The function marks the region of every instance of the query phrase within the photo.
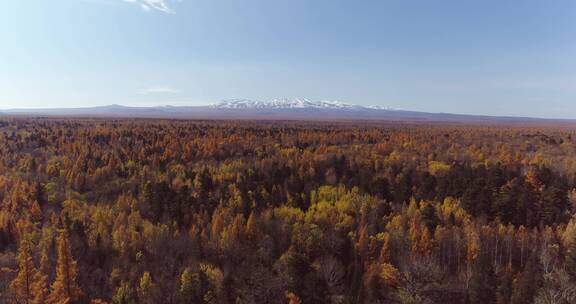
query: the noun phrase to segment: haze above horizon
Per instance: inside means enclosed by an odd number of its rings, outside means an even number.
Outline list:
[[[392,1],[368,0],[361,3],[341,0],[285,1],[246,0],[66,0],[59,1],[24,0],[5,2],[0,13],[0,109],[84,107],[118,104],[129,106],[204,105],[230,98],[266,100],[282,97],[293,98],[302,96],[315,100],[336,100],[359,105],[376,105],[413,111],[554,118],[576,118],[576,2],[567,0],[551,1],[523,0],[499,1]]]

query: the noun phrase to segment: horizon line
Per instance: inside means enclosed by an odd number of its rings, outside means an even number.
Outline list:
[[[10,108],[0,109],[0,115],[4,114],[35,114],[34,111],[82,110],[87,110],[99,108],[108,108],[119,107],[129,109],[144,109],[167,108],[205,108],[216,105],[220,102],[212,103],[200,105],[130,105],[117,103],[100,105],[69,107],[23,108]],[[344,103],[348,105],[359,106],[371,110],[379,111],[402,112],[437,115],[465,116],[483,118],[517,119],[538,120],[569,121],[576,121],[576,118],[548,117],[524,116],[509,114],[489,114],[467,113],[445,112],[433,112],[413,110],[386,108],[369,108],[372,106],[365,106],[363,105]],[[215,107],[212,107],[213,110],[260,110],[257,108],[231,108],[223,109]],[[284,110],[297,109],[306,109],[304,108],[284,108]],[[219,102],[229,100],[233,100],[235,99],[225,99]],[[337,109],[327,109],[330,110],[339,110]],[[242,100],[239,98],[235,100]]]

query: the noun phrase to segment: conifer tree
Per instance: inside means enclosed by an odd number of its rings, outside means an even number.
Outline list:
[[[357,245],[357,251],[361,261],[365,260],[367,256],[369,244],[369,238],[367,228],[368,227],[364,226],[360,229]]]
[[[207,296],[209,293],[208,279],[204,271],[195,271],[188,267],[183,272],[181,276],[180,294],[182,303],[184,304],[191,303],[198,304],[207,303],[209,296]]]
[[[419,253],[425,256],[430,254],[432,250],[433,245],[430,233],[427,227],[425,227],[422,231],[420,238],[418,242],[418,249]]]
[[[380,252],[379,259],[380,264],[389,263],[390,263],[391,259],[391,252],[390,237],[388,233],[385,233],[383,237],[383,244]]]
[[[496,303],[496,276],[489,258],[485,252],[481,252],[474,265],[469,288],[469,300],[471,304],[487,304]]]
[[[416,254],[419,252],[420,230],[420,225],[419,221],[417,217],[414,217],[411,221],[409,231],[409,237],[411,248],[410,247],[411,251],[412,254]]]
[[[246,224],[246,234],[249,240],[253,241],[256,240],[257,234],[258,233],[257,222],[255,214],[252,212],[249,217]]]
[[[31,304],[34,298],[35,285],[39,277],[38,271],[35,267],[31,252],[30,243],[26,236],[20,241],[19,252],[17,257],[19,268],[18,274],[15,279],[11,282],[10,287],[16,298],[17,303]]]
[[[76,281],[77,273],[77,265],[72,255],[71,247],[67,230],[62,228],[57,240],[57,254],[56,277],[54,282],[52,285],[52,290],[47,301],[50,303],[75,303],[81,298],[82,293]]]
[[[49,292],[48,287],[48,276],[42,272],[38,271],[38,276],[36,281],[34,285],[33,286],[33,291],[34,297],[31,303],[32,304],[45,304],[47,301],[48,296]]]
[[[382,282],[386,287],[390,286],[394,286],[398,284],[400,275],[398,269],[392,265],[391,260],[391,250],[390,237],[388,233],[386,233],[383,238],[383,243],[378,261],[380,265],[380,271],[379,275]]]
[[[188,303],[192,303],[194,296],[194,288],[193,275],[192,271],[189,267],[185,269],[181,275],[180,290],[180,295],[181,303],[183,304]]]
[[[143,304],[150,303],[155,303],[154,295],[155,291],[155,285],[150,274],[150,272],[144,272],[144,273],[140,280],[139,285],[137,290],[138,294],[139,303]]]
[[[113,298],[113,302],[119,304],[136,304],[136,298],[134,290],[132,288],[128,282],[124,281],[122,281],[120,285],[117,289],[115,294]]]
[[[532,255],[528,260],[526,264],[522,273],[514,280],[512,297],[510,302],[513,304],[532,303],[538,291],[542,284],[542,271],[539,263],[535,253],[532,253]]]
[[[40,261],[40,265],[37,272],[38,274],[37,279],[33,287],[34,291],[34,296],[32,304],[42,304],[46,303],[49,292],[48,287],[48,265],[49,261],[48,254],[46,250],[42,250]]]

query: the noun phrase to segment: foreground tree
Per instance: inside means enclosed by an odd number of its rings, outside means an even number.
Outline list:
[[[82,292],[76,281],[77,275],[77,264],[72,255],[70,242],[67,229],[62,229],[57,240],[57,253],[56,278],[52,286],[52,290],[48,298],[48,302],[56,304],[65,303],[75,303],[79,301],[82,296]]]
[[[144,272],[143,276],[141,277],[137,291],[138,295],[139,303],[144,304],[151,304],[156,302],[155,295],[156,284],[153,281],[150,272]]]
[[[191,303],[207,303],[209,291],[208,290],[208,279],[203,271],[197,270],[193,270],[188,266],[183,272],[180,277],[180,298],[182,304]]]
[[[496,303],[496,277],[490,259],[486,253],[481,253],[476,261],[474,265],[469,288],[469,300],[471,304],[487,304]]]
[[[26,236],[20,241],[19,252],[17,257],[19,269],[17,276],[10,285],[10,287],[15,297],[16,303],[32,304],[37,303],[42,303],[43,297],[45,293],[42,282],[45,282],[36,267],[35,267],[31,252],[31,243]]]
[[[532,254],[525,267],[522,273],[518,275],[518,276],[514,283],[514,290],[512,296],[511,303],[515,304],[532,303],[542,283],[542,271],[535,254]]]

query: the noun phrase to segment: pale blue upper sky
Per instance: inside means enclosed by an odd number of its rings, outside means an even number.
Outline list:
[[[69,107],[114,104],[137,105],[199,105],[230,98],[268,99],[282,97],[306,97],[312,99],[327,99],[366,105],[380,105],[419,111],[576,118],[576,1],[568,0],[241,0],[5,0],[0,8],[0,108]]]

